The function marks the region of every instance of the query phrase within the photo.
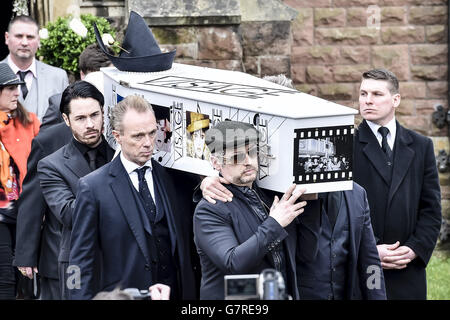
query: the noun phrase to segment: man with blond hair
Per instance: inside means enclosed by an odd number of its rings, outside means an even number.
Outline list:
[[[189,205],[173,200],[180,198],[170,177],[162,166],[152,159],[157,128],[154,112],[150,104],[141,97],[129,95],[112,109],[111,122],[114,137],[121,149],[120,154],[111,162],[80,180],[78,187],[77,200],[73,215],[73,223],[71,239],[70,264],[74,271],[74,281],[71,291],[71,299],[90,299],[100,291],[110,291],[116,287],[146,289],[157,282],[171,287],[171,299],[195,299],[197,290],[191,254],[193,245],[188,226],[192,224]],[[99,286],[95,285],[101,279]]]

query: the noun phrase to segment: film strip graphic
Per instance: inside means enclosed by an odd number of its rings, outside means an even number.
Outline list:
[[[294,150],[293,181],[298,184],[302,184],[332,182],[352,180],[353,143],[354,125],[347,125],[345,126],[322,127],[295,129]]]

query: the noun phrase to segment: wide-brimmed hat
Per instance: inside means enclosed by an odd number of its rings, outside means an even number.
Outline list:
[[[251,124],[237,121],[222,121],[210,128],[206,133],[205,141],[211,153],[219,152],[231,148],[236,148],[240,146],[258,142],[260,135],[259,131]]]
[[[155,72],[167,70],[171,68],[175,56],[176,50],[164,53],[162,53],[150,29],[143,18],[135,12],[131,11],[126,33],[122,45],[123,49],[118,57],[112,55],[107,52],[95,22],[94,25],[94,30],[98,44],[102,50],[108,57],[114,66],[120,71],[141,72]]]
[[[190,112],[190,122],[188,126],[187,127],[187,131],[190,133],[202,129],[209,128],[210,122],[210,120],[204,115],[200,113],[192,112]]]
[[[17,76],[12,70],[7,63],[0,63],[0,87],[8,86],[13,85],[18,85],[25,84],[25,82],[20,80]]]

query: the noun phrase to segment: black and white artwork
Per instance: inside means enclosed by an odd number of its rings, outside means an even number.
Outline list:
[[[294,183],[303,184],[321,182],[328,182],[352,180],[352,156],[354,125],[348,125],[346,126],[323,127],[295,129],[294,148],[294,164],[293,169]]]
[[[162,151],[167,152],[171,152],[171,139],[172,135],[170,119],[170,111],[169,107],[160,106],[155,104],[152,105],[154,111],[156,120],[157,130],[155,141],[155,151],[157,152]]]

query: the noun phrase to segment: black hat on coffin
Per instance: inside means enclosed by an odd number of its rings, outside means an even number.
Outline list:
[[[97,27],[94,22],[94,29],[97,41],[101,49],[108,57],[114,66],[120,71],[141,72],[155,72],[167,70],[171,68],[175,55],[176,49],[166,53],[162,53],[150,29],[143,18],[135,12],[131,11],[126,33],[121,47],[129,52],[122,50],[118,57],[112,55],[107,52]]]

